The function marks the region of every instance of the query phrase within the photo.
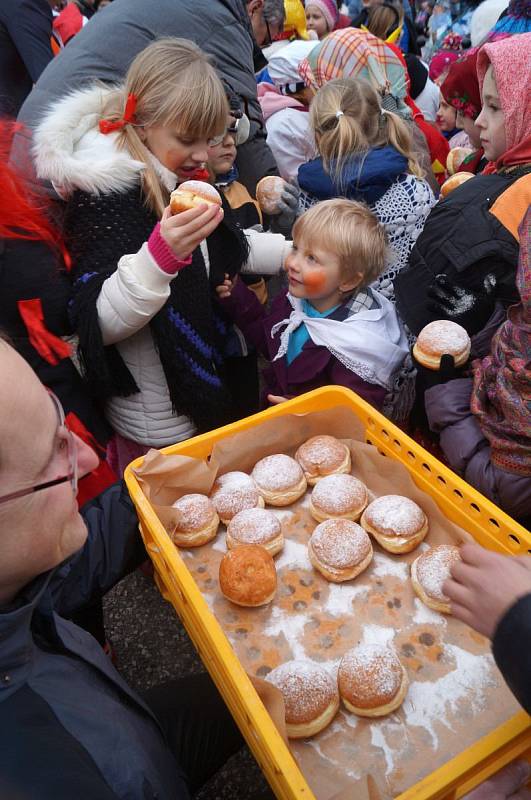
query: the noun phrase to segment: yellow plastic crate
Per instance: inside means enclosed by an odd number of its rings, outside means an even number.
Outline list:
[[[138,513],[141,532],[148,552],[156,569],[163,596],[172,603],[277,797],[282,800],[311,800],[314,796],[286,745],[279,734],[218,622],[210,610],[194,580],[141,489],[132,470],[143,462],[141,458],[131,463],[125,471],[125,481]],[[256,426],[265,420],[289,414],[301,414],[344,406],[352,410],[364,425],[366,441],[374,445],[381,454],[400,461],[407,468],[416,484],[433,498],[448,518],[466,530],[484,547],[504,553],[517,554],[531,553],[531,534],[440,462],[358,396],[346,389],[332,386],[316,390],[235,423],[164,449],[163,453],[184,455],[202,459],[209,457],[216,442],[233,434]],[[400,795],[396,800],[436,800],[460,797],[519,755],[531,759],[531,718],[523,711]]]

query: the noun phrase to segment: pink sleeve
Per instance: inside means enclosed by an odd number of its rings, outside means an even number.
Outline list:
[[[192,259],[191,253],[187,258],[181,260],[176,257],[161,235],[160,228],[160,222],[157,222],[148,240],[148,250],[160,269],[165,273],[173,275],[191,263]]]

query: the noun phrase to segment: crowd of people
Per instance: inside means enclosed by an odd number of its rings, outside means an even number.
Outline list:
[[[131,502],[120,479],[127,464],[150,449],[171,445],[322,386],[338,384],[354,390],[524,526],[531,520],[531,105],[531,3],[382,0],[342,3],[326,0],[74,0],[68,3],[20,0],[0,8],[0,178],[0,360],[0,517],[6,544],[0,572],[0,711],[3,733],[0,760],[0,796],[14,798],[184,798],[195,792],[243,742],[208,676],[184,680],[139,696],[128,687],[105,654],[100,597],[146,558]],[[531,713],[531,569],[529,557],[511,559],[468,546],[447,587],[455,615],[493,640],[493,654],[516,697]],[[436,319],[457,322],[471,337],[471,357],[460,366],[447,354],[435,371],[418,363],[411,352],[421,329]],[[177,185],[198,179],[216,186],[222,205],[205,205],[172,215],[168,198]],[[280,175],[276,207],[267,214],[255,198],[260,179]],[[522,766],[516,779],[499,778],[515,799],[529,775]],[[447,178],[460,173],[468,179],[446,194]]]

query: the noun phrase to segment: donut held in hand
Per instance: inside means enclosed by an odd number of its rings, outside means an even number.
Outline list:
[[[451,566],[460,560],[459,547],[452,545],[440,545],[424,552],[411,564],[411,579],[414,590],[422,602],[431,609],[447,614],[451,613],[450,600],[443,594],[442,587],[445,581],[449,578]]]
[[[265,214],[272,215],[276,215],[280,213],[279,203],[281,202],[283,191],[284,193],[285,182],[281,177],[275,176],[266,176],[259,181],[256,187],[256,199],[261,209]]]
[[[328,726],[339,709],[339,695],[335,681],[325,669],[312,662],[294,660],[285,663],[270,672],[265,679],[281,690],[284,699],[286,727],[288,738],[307,738],[315,735]]]
[[[312,516],[318,523],[328,519],[344,519],[357,521],[368,502],[368,491],[365,485],[355,477],[345,474],[325,476],[316,484],[311,494],[309,510]]]
[[[262,546],[273,556],[283,549],[284,541],[281,524],[277,517],[270,511],[262,508],[250,508],[241,511],[232,518],[227,527],[226,543],[229,550],[245,545],[254,544]]]
[[[389,552],[398,554],[410,552],[418,546],[426,537],[428,530],[428,520],[421,508],[413,501],[406,497],[395,495],[386,495],[378,498],[369,504],[363,513],[360,522],[361,526],[374,537],[380,546]]]
[[[280,507],[289,505],[299,499],[306,491],[307,483],[300,465],[292,457],[282,454],[275,454],[265,457],[257,462],[252,471],[251,476],[267,504]]]
[[[442,185],[440,191],[441,197],[444,198],[453,191],[459,186],[470,179],[475,177],[474,173],[464,172],[458,172],[446,180]]]
[[[407,673],[393,648],[376,644],[371,645],[360,645],[348,651],[341,660],[338,671],[338,686],[341,699],[346,708],[354,714],[365,717],[381,717],[393,712],[401,705],[406,696],[409,683]]]
[[[448,154],[446,164],[446,169],[449,176],[453,176],[466,158],[474,153],[473,148],[463,147],[453,147]]]
[[[373,557],[373,549],[369,536],[357,523],[343,519],[328,519],[317,526],[313,532],[308,544],[308,553],[311,564],[329,581],[339,583],[353,579],[368,567]]]
[[[259,545],[243,545],[226,553],[220,563],[219,572],[220,589],[224,596],[234,604],[246,607],[256,607],[265,605],[273,600],[277,586],[277,576],[272,556],[265,548]]]
[[[466,363],[470,354],[471,342],[467,332],[460,324],[447,320],[436,320],[425,326],[420,332],[413,349],[413,355],[420,365],[432,370],[440,370],[442,355],[449,355],[453,357],[455,367],[459,367]]]
[[[351,457],[349,448],[333,436],[325,435],[319,435],[310,438],[298,448],[295,454],[295,460],[300,464],[309,485],[313,486],[322,478],[329,475],[345,473],[349,473],[351,468]]]
[[[222,203],[221,197],[216,189],[210,184],[203,181],[190,180],[182,183],[171,193],[170,200],[170,208],[173,214],[177,214],[205,204],[209,206],[214,205],[221,207]]]
[[[172,504],[177,511],[175,526],[171,534],[172,541],[179,547],[197,547],[205,544],[215,538],[219,525],[219,517],[210,499],[203,494],[187,494]]]

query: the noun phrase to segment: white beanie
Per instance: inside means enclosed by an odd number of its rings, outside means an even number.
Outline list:
[[[302,80],[298,70],[299,65],[320,42],[297,40],[290,43],[272,55],[268,63],[268,72],[274,84],[279,87],[300,83]]]

